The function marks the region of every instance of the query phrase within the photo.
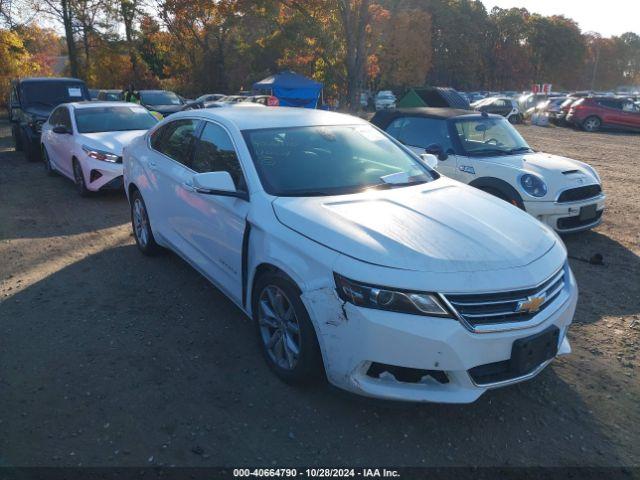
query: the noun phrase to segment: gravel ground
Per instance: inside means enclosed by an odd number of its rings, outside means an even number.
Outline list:
[[[6,122],[0,128],[0,466],[140,466],[145,465],[216,466],[369,465],[420,466],[424,465],[579,466],[639,465],[640,452],[640,394],[638,346],[640,327],[640,194],[637,177],[640,135],[587,134],[567,129],[522,127],[522,132],[534,147],[588,161],[600,170],[608,200],[604,223],[594,231],[565,238],[582,294],[570,336],[575,353],[556,361],[533,381],[488,393],[474,404],[461,406],[403,404],[363,400],[320,384],[300,390],[280,383],[268,370],[260,356],[251,325],[230,301],[173,254],[150,259],[139,254],[131,237],[127,201],[119,192],[80,199],[68,179],[46,176],[41,165],[27,162],[13,149]],[[598,252],[604,256],[605,266],[594,266],[580,260]]]

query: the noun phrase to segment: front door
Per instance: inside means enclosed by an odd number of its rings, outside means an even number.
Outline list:
[[[207,265],[216,284],[237,302],[241,302],[242,294],[242,246],[249,206],[248,200],[236,197],[198,193],[191,186],[189,180],[182,184],[183,190],[180,195],[183,203],[175,219],[176,224],[180,225],[179,233],[194,255]],[[190,166],[191,174],[221,171],[227,171],[231,176],[238,192],[247,192],[245,178],[230,135],[221,125],[211,122],[205,122],[195,148]]]

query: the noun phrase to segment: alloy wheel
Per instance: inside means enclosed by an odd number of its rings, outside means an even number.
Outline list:
[[[590,132],[595,131],[599,128],[600,124],[600,121],[596,118],[589,118],[584,122],[584,126],[583,124],[585,130]]]
[[[140,198],[136,198],[134,201],[133,210],[133,221],[135,234],[138,241],[143,248],[147,246],[148,242],[148,218],[144,204]]]
[[[262,339],[268,355],[277,366],[285,370],[292,370],[296,367],[300,354],[301,339],[300,334],[300,326],[292,303],[285,293],[278,287],[274,285],[267,285],[260,294],[258,305],[258,322]]]

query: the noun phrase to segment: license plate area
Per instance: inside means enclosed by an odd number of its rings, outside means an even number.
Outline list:
[[[580,208],[579,219],[581,221],[586,221],[595,219],[597,214],[597,206],[598,205],[595,204],[586,206]]]
[[[544,362],[555,357],[557,353],[560,332],[558,327],[552,326],[543,331],[531,336],[515,340],[512,346],[510,371],[516,376],[520,376],[528,374]]]

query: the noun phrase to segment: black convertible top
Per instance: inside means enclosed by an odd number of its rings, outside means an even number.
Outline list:
[[[467,110],[448,108],[417,107],[419,108],[390,109],[378,111],[371,120],[371,123],[384,130],[394,119],[402,117],[420,117],[440,119],[446,119],[469,115],[480,115],[479,112]]]

